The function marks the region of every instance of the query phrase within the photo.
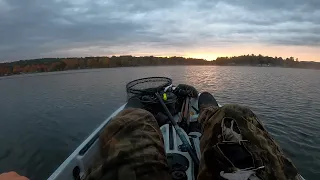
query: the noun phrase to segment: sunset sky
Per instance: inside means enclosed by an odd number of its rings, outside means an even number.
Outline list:
[[[306,61],[320,61],[320,0],[181,0],[0,0],[0,62],[32,58],[51,57],[128,55],[143,56],[147,55],[162,56],[179,56],[201,58],[212,60],[219,56],[231,56],[247,54],[257,54],[287,57],[293,56]]]

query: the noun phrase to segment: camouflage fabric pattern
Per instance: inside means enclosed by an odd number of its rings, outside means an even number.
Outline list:
[[[243,143],[246,148],[252,155],[256,167],[264,166],[265,168],[257,171],[257,176],[263,179],[277,179],[281,180],[290,179],[297,179],[297,170],[290,160],[285,157],[277,144],[261,123],[256,116],[250,109],[237,105],[226,105],[220,108],[214,107],[206,107],[201,114],[198,120],[202,123],[203,135],[200,143],[201,155],[201,159],[198,176],[198,179],[220,179],[219,172],[226,169],[223,155],[215,149],[215,145],[222,142],[222,136],[221,123],[224,118],[234,119],[235,120],[244,140],[249,140]]]
[[[101,158],[96,165],[91,168],[87,174],[90,174],[84,179],[91,180],[125,180],[129,179],[136,180],[134,179],[144,180],[157,179],[171,179],[164,148],[163,139],[160,129],[153,115],[147,111],[140,109],[134,109],[130,108],[122,111],[113,119],[109,122],[103,131],[100,136],[101,146],[100,144],[101,154]]]
[[[86,180],[122,180],[126,179],[141,180],[158,179],[164,180],[171,179],[164,148],[163,139],[160,129],[154,117],[147,111],[140,109],[126,109],[120,113],[112,120],[107,125],[100,136],[101,146],[101,157],[95,166],[88,170]],[[225,170],[228,166],[223,155],[215,152],[214,148],[216,144],[222,142],[221,133],[221,123],[223,119],[227,117],[235,120],[243,138],[249,141],[245,146],[251,152],[256,167],[265,166],[264,169],[257,171],[257,175],[262,179],[296,179],[297,171],[293,164],[285,157],[279,147],[265,129],[262,124],[251,110],[237,105],[227,105],[220,108],[214,107],[208,107],[202,110],[198,120],[202,124],[203,134],[200,144],[201,152],[201,157],[198,178],[200,180],[222,179],[219,174],[221,170]]]

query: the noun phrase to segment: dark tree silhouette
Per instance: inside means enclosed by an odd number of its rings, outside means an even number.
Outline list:
[[[171,57],[156,57],[152,56],[136,57],[129,55],[123,56],[101,57],[81,57],[59,58],[47,58],[27,60],[23,60],[7,63],[0,63],[0,76],[27,73],[45,72],[54,71],[59,71],[76,69],[99,68],[127,67],[132,66],[139,66],[184,65],[218,65],[225,66],[229,65],[238,66],[275,66],[280,67],[303,68],[307,68],[320,69],[320,63],[299,61],[293,57],[283,59],[282,57],[273,57],[251,54],[253,55],[246,55],[230,57],[219,57],[214,61],[208,61],[201,59],[178,57],[175,56]]]

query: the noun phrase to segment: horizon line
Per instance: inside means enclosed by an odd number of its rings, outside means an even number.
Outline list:
[[[218,56],[214,59],[211,59],[192,56],[187,56],[181,55],[183,56],[171,55],[133,55],[123,54],[121,55],[118,54],[114,55],[101,55],[93,56],[95,55],[85,56],[68,56],[62,57],[56,56],[58,57],[49,57],[33,58],[16,60],[10,61],[6,61],[0,62],[0,64],[4,64],[17,62],[22,61],[36,60],[43,59],[60,59],[79,58],[100,57],[106,57],[110,58],[114,56],[117,57],[127,56],[136,57],[160,57],[165,58],[180,57],[188,59],[199,59],[207,61],[215,61],[219,58],[226,58],[235,57],[246,56],[250,55],[249,56],[255,55],[254,56],[260,56],[260,55],[264,57],[281,58],[284,60],[287,58],[291,58],[289,57],[275,56],[271,56],[260,54],[256,55],[257,54],[244,54],[240,55],[224,56]],[[299,62],[303,61],[304,62],[313,62],[320,63],[319,61],[305,60],[301,60],[292,56],[294,59],[298,59]]]

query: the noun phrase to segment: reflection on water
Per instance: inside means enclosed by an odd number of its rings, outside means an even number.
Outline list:
[[[1,144],[0,153],[0,171],[16,170],[20,173],[34,179],[46,179],[64,159],[110,114],[125,101],[125,84],[133,79],[150,76],[165,76],[170,77],[177,83],[185,83],[193,85],[200,90],[212,92],[220,104],[235,103],[249,106],[256,112],[273,136],[307,179],[316,179],[320,174],[320,139],[318,131],[320,127],[320,71],[297,69],[242,67],[231,67],[174,66],[170,67],[149,67],[102,69],[73,71],[6,77],[0,78],[0,100],[1,104],[0,111],[1,116],[0,123],[0,140]]]

